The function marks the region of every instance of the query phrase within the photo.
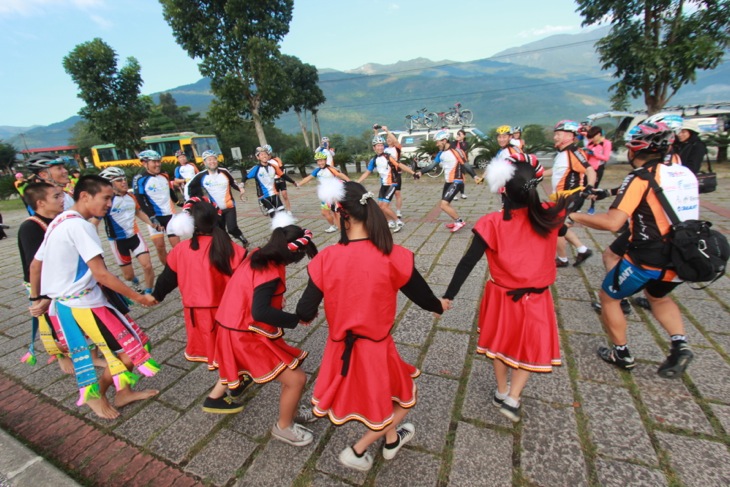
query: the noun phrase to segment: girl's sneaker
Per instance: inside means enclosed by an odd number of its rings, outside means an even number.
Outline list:
[[[296,423],[292,423],[288,428],[282,429],[278,427],[278,422],[273,425],[271,432],[273,437],[279,440],[294,446],[305,446],[309,444],[313,441],[313,436],[312,431]]]
[[[367,471],[372,467],[373,459],[370,453],[366,452],[360,457],[356,455],[352,447],[348,446],[339,455],[339,461],[345,466],[362,471]]]
[[[224,396],[216,399],[210,397],[206,397],[202,408],[204,412],[216,414],[235,414],[244,410],[244,405],[236,404],[228,396]]]
[[[402,446],[408,442],[414,437],[415,433],[415,428],[413,424],[409,423],[403,423],[396,431],[398,438],[398,444],[392,448],[388,448],[384,446],[382,451],[384,459],[389,460],[393,459],[396,455]]]
[[[326,234],[327,233],[332,233],[337,231],[337,227],[333,225],[332,225],[325,229]]]
[[[521,404],[516,406],[512,406],[503,401],[500,407],[500,413],[505,416],[513,422],[519,422],[521,419]]]

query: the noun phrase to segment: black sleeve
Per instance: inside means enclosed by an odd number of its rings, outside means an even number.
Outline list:
[[[314,319],[318,311],[319,306],[324,296],[322,291],[316,286],[310,278],[308,284],[297,305],[296,312],[300,319],[305,322],[309,322]]]
[[[204,172],[201,171],[192,178],[188,184],[188,195],[191,197],[203,197],[204,195],[202,189],[202,179]]]
[[[682,164],[688,167],[692,172],[696,174],[700,169],[706,153],[706,148],[703,142],[697,139],[690,148],[688,152],[688,161],[682,160]]]
[[[444,312],[440,301],[434,294],[424,279],[415,267],[414,268],[411,277],[407,283],[400,289],[410,300],[423,309],[440,314]]]
[[[471,244],[457,266],[451,281],[443,297],[447,299],[454,299],[473,268],[480,260],[488,247],[486,243],[478,234],[474,233]]]
[[[281,179],[296,185],[297,184],[289,175],[284,172],[281,177],[280,179]]]
[[[168,294],[178,287],[177,274],[167,264],[162,272],[158,277],[152,295],[157,301],[162,302]]]
[[[477,175],[475,171],[473,166],[467,163],[464,163],[463,166],[464,172],[471,176],[474,179]]]
[[[23,271],[24,281],[29,283],[29,268],[31,263],[34,258],[35,254],[42,243],[44,238],[45,232],[37,223],[29,220],[20,225],[18,232],[18,243]]]
[[[278,278],[258,286],[254,289],[252,307],[252,316],[256,321],[268,324],[275,327],[288,328],[295,328],[300,320],[296,314],[286,312],[271,306],[271,301],[278,286],[280,280]]]
[[[429,172],[435,168],[436,166],[440,164],[441,163],[434,161],[429,166],[422,168],[420,168],[416,171],[422,173],[420,174],[425,174]]]

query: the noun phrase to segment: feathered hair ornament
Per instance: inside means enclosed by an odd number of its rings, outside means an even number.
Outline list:
[[[507,161],[501,160],[497,160],[489,163],[487,170],[487,174],[486,178],[491,191],[494,193],[500,193],[510,179],[511,180],[515,172],[515,167]]]
[[[295,223],[295,218],[284,211],[277,211],[271,221],[271,226],[273,230],[277,228],[282,228],[286,227]]]
[[[318,186],[317,192],[319,199],[329,205],[342,201],[345,196],[345,191],[344,184],[339,179],[333,178],[328,178],[322,180]]]
[[[184,239],[188,239],[193,236],[195,228],[193,217],[186,211],[174,214],[167,225],[167,230],[168,234],[172,234]]]

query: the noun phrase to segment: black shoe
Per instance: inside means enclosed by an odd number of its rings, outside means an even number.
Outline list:
[[[240,397],[247,389],[250,386],[254,383],[253,379],[249,376],[244,376],[239,385],[236,389],[230,390],[230,396],[235,399]]]
[[[630,314],[632,309],[629,300],[626,298],[622,298],[620,304],[623,314],[626,315]]]
[[[573,267],[577,267],[579,266],[586,260],[593,255],[592,249],[588,249],[584,252],[579,252],[576,257]]]
[[[500,407],[500,413],[501,413],[508,418],[513,422],[519,422],[521,418],[521,404],[516,407],[511,406],[503,402]]]
[[[234,414],[240,412],[244,409],[244,406],[233,403],[230,397],[225,396],[215,399],[210,397],[206,397],[202,408],[204,412],[216,414]]]
[[[244,248],[247,248],[249,244],[248,240],[244,237],[236,237]]]
[[[636,297],[632,299],[634,303],[635,304],[640,307],[650,311],[651,309],[651,305],[646,297]]]
[[[569,266],[569,262],[567,261],[568,260],[564,261],[556,257],[555,259],[555,263],[557,268],[564,268]]]
[[[3,229],[10,229],[11,227],[9,225],[5,224],[0,224],[0,227]]]
[[[630,370],[634,368],[636,364],[634,358],[630,356],[622,358],[618,356],[613,348],[600,346],[597,351],[599,357],[606,362],[624,370]]]
[[[670,353],[658,369],[657,372],[660,377],[672,379],[679,378],[686,369],[692,360],[694,355],[689,346],[686,342],[681,341],[673,343],[670,349]]]

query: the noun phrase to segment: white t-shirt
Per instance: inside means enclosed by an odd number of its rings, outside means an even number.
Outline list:
[[[235,206],[231,193],[229,177],[220,170],[213,174],[209,172],[202,177],[202,186],[219,208],[223,209],[232,208]]]
[[[63,194],[64,198],[64,211],[66,211],[73,207],[75,203],[72,196],[67,193],[64,190]]]
[[[41,294],[55,299],[73,296],[83,293],[83,296],[63,300],[64,305],[74,308],[89,308],[103,306],[109,303],[86,263],[98,255],[103,256],[103,251],[96,227],[74,211],[65,211],[54,219],[49,226],[43,241],[34,258],[43,262],[41,277]]]
[[[190,181],[198,172],[197,168],[192,163],[188,163],[180,166],[179,165],[176,172],[180,179],[184,179],[185,181],[183,188],[183,194],[186,201],[189,199],[188,186]]]

